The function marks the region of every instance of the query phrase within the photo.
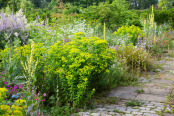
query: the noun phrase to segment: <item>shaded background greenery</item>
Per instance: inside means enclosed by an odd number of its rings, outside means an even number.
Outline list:
[[[150,7],[154,4],[155,23],[156,21],[159,25],[165,22],[171,22],[173,27],[174,26],[173,21],[174,23],[174,8],[172,8],[174,5],[174,1],[172,0],[160,0],[160,2],[157,1],[159,0],[94,0],[41,0],[1,0],[0,3],[0,9],[7,7],[8,7],[14,12],[18,11],[21,7],[23,9],[24,13],[30,22],[31,21],[35,20],[39,15],[44,21],[47,17],[48,18],[50,19],[55,17],[60,19],[64,17],[82,17],[89,20],[97,20],[102,23],[106,23],[107,27],[115,31],[117,28],[123,25],[133,25],[137,26],[142,27],[140,20],[140,16],[147,18],[150,11]],[[49,20],[50,22],[53,20]]]
[[[157,30],[149,26],[152,26],[147,23],[147,28],[145,32],[147,36],[151,41],[149,42],[150,48],[149,52],[150,52],[156,55],[156,53],[162,53],[164,49],[168,49],[170,43],[173,43],[172,31],[167,30],[167,28],[163,30],[159,24],[164,24],[173,25],[174,9],[172,0],[162,0],[158,5],[156,0],[96,0],[95,2],[92,0],[24,0],[0,0],[0,8],[6,12],[4,13],[13,12],[17,12],[21,8],[29,21],[39,20],[39,22],[44,21],[44,25],[49,25],[42,28],[39,27],[35,28],[33,27],[29,32],[28,39],[32,39],[39,45],[38,43],[42,43],[43,48],[47,48],[47,50],[43,50],[44,54],[40,51],[42,47],[34,47],[39,49],[34,50],[39,54],[40,58],[44,58],[46,57],[44,53],[47,52],[48,48],[58,40],[60,40],[65,45],[64,39],[65,40],[74,42],[69,36],[77,32],[73,31],[82,28],[87,34],[87,28],[90,30],[95,29],[92,32],[93,36],[98,36],[103,39],[103,26],[102,24],[106,23],[106,38],[107,42],[105,46],[107,47],[114,43],[113,40],[117,40],[117,38],[113,37],[113,32],[123,25],[131,26],[132,25],[139,26],[143,30],[145,26],[143,21],[149,19],[149,15],[152,11],[151,5],[154,5],[154,18],[157,25]],[[111,47],[115,47],[118,53],[117,59],[112,66],[108,65],[107,70],[103,71],[95,76],[91,77],[100,77],[94,85],[97,92],[112,88],[120,84],[124,85],[124,84],[129,82],[133,80],[129,73],[131,70],[144,71],[153,69],[151,58],[149,58],[149,53],[146,53],[143,48],[136,47],[132,45],[126,46],[119,46],[113,46],[115,45],[120,45],[115,42],[115,44]],[[64,104],[66,100],[61,99],[63,104],[54,101],[58,100],[57,96],[58,90],[63,91],[63,85],[61,89],[57,89],[57,84],[54,78],[56,78],[55,74],[49,73],[48,78],[50,79],[46,79],[46,74],[44,71],[44,63],[56,65],[51,58],[56,58],[50,56],[50,60],[43,61],[43,62],[38,64],[38,68],[36,70],[37,74],[35,74],[37,78],[35,84],[37,88],[37,91],[45,92],[48,94],[46,98],[45,106],[53,106],[51,111],[47,109],[51,113],[55,112],[54,114],[64,113],[67,114],[71,112],[69,105],[73,104]],[[16,69],[14,68],[22,68],[20,62],[21,60],[16,61],[14,56],[14,64],[10,63],[9,68],[3,67],[9,71],[9,69],[13,70],[8,75],[13,75]],[[4,49],[4,53],[2,49],[1,54],[8,56],[6,57],[0,56],[2,58],[6,58],[7,62],[9,58],[9,49]],[[160,33],[165,30],[169,32],[164,32],[160,35],[157,36],[158,31]],[[40,86],[47,82],[47,88]],[[57,111],[57,106],[54,105],[63,106]],[[62,52],[57,51],[60,56],[62,56]],[[73,28],[69,28],[71,25],[67,25],[72,23]],[[122,37],[118,36],[121,40],[127,36]],[[19,47],[15,44],[13,49]],[[77,21],[82,19],[82,23]],[[79,24],[74,24],[76,20]],[[60,77],[65,77],[65,75],[60,75]],[[15,35],[11,38],[17,38]],[[26,53],[28,49],[24,49],[23,52],[26,50]],[[27,57],[22,60],[26,61]],[[86,36],[90,36],[89,32]],[[68,49],[65,53],[72,49]],[[93,26],[93,29],[88,27]],[[68,55],[65,55],[69,60]],[[83,49],[87,47],[87,46],[81,48]],[[81,25],[78,27],[75,25]],[[68,33],[72,30],[72,33]],[[152,34],[150,36],[150,30]],[[160,47],[164,45],[164,48]],[[34,61],[37,61],[36,57]],[[66,91],[65,94],[69,94]],[[67,45],[71,42],[65,44]],[[23,55],[26,57],[28,55]],[[85,96],[89,94],[84,94]],[[137,44],[137,41],[134,43]],[[41,80],[43,80],[41,84]]]

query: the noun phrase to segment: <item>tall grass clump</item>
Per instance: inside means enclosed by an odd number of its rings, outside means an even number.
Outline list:
[[[143,48],[132,45],[134,44],[130,44],[126,46],[122,46],[118,48],[117,53],[118,53],[117,56],[118,57],[122,58],[120,59],[125,59],[126,63],[129,68],[130,69],[134,69],[132,70],[140,68],[140,70],[151,70],[153,67],[152,63],[153,64],[150,59],[151,59],[149,53],[144,50]]]

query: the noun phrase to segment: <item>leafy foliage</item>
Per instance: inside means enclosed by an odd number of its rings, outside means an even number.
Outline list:
[[[82,15],[82,16],[88,18],[86,17],[90,17],[90,19],[95,19],[93,20],[99,19],[99,21],[103,23],[104,22],[109,26],[107,27],[112,27],[112,28],[115,26],[111,24],[117,24],[115,25],[119,26],[124,23],[124,16],[125,16],[124,14],[128,9],[129,6],[125,0],[120,0],[118,1],[116,0],[111,3],[113,4],[106,3],[108,2],[104,3],[100,3],[97,7],[96,5],[91,6],[87,9],[84,9],[84,11]]]
[[[59,45],[62,43],[58,42],[51,46],[49,51],[48,52],[48,60],[46,61],[52,61],[47,65],[45,67],[45,71],[47,78],[52,77],[58,77],[57,80],[59,92],[60,102],[62,104],[69,104],[75,107],[79,106],[84,107],[86,103],[91,97],[95,91],[95,83],[96,83],[101,79],[97,76],[104,71],[110,66],[112,62],[114,57],[113,58],[114,53],[112,50],[107,48],[107,42],[98,38],[94,37],[91,37],[91,39],[75,39],[74,41],[66,43],[64,46]]]
[[[155,14],[154,18],[156,23],[157,21],[157,25],[158,24],[170,23],[173,28],[174,26],[174,22],[173,24],[174,20],[173,22],[174,18],[173,20],[174,14],[174,7],[172,8],[171,8],[167,10],[166,9],[162,10],[154,10],[154,16]]]

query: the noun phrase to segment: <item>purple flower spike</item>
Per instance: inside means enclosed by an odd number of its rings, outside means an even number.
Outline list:
[[[4,82],[4,84],[7,84],[7,82]]]
[[[37,112],[37,116],[39,116],[39,112]]]

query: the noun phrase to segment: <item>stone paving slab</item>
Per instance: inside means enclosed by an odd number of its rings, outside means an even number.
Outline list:
[[[153,79],[151,80],[150,81],[150,82],[157,83],[163,83],[170,84],[174,84],[174,81],[173,80],[169,80],[159,79]]]
[[[159,77],[165,80],[165,79],[168,80],[174,80],[174,74],[169,73],[165,73],[157,76],[159,76]]]
[[[162,89],[166,89],[166,90],[170,88],[171,88],[171,84],[165,83],[148,83],[142,86],[145,88],[151,88]]]
[[[143,116],[161,116],[157,114],[145,113],[144,112]]]
[[[174,116],[174,114],[167,113],[163,113],[163,116]]]
[[[116,87],[118,88],[112,90],[108,95],[108,97],[114,97],[121,98],[121,100],[116,104],[101,104],[103,105],[98,104],[96,109],[90,110],[89,110],[85,112],[81,112],[80,111],[79,116],[161,116],[156,112],[162,112],[160,111],[165,110],[166,106],[165,102],[167,101],[167,95],[169,95],[171,91],[171,85],[174,84],[174,62],[174,58],[172,58],[173,61],[157,61],[156,63],[162,64],[163,66],[161,67],[165,70],[158,70],[158,73],[154,72],[150,73],[139,79],[139,83],[143,86],[141,87]],[[131,101],[132,100],[137,100],[144,103],[140,106],[132,107],[128,106],[127,108],[126,103]],[[136,90],[141,90],[141,89],[145,91],[145,92],[141,94],[137,94]],[[163,116],[174,116],[174,114],[166,113],[164,113]],[[173,71],[173,72],[168,72],[168,70]]]
[[[151,87],[153,88],[149,87],[151,88],[143,88],[144,92],[145,90],[144,94],[150,94],[161,95],[165,95],[165,96],[169,94],[170,91],[165,89],[156,89],[156,87]]]
[[[136,90],[139,89],[143,89],[139,87],[117,87],[117,88],[112,90],[108,95],[108,97],[115,97],[123,99],[136,99],[134,98],[138,95],[137,94]]]
[[[162,66],[162,69],[167,70],[174,70],[174,67],[164,66]]]
[[[165,102],[167,100],[167,96],[163,96],[148,94],[140,94],[134,99],[137,100],[143,100],[150,101],[161,102]]]
[[[174,62],[174,58],[169,57],[165,57],[166,60],[173,60]],[[173,50],[172,52],[174,52]]]
[[[115,97],[123,99],[135,99],[135,98],[137,95],[137,93],[132,93],[131,91],[127,92],[123,91],[120,91],[116,92],[112,92],[107,96],[111,97]]]

